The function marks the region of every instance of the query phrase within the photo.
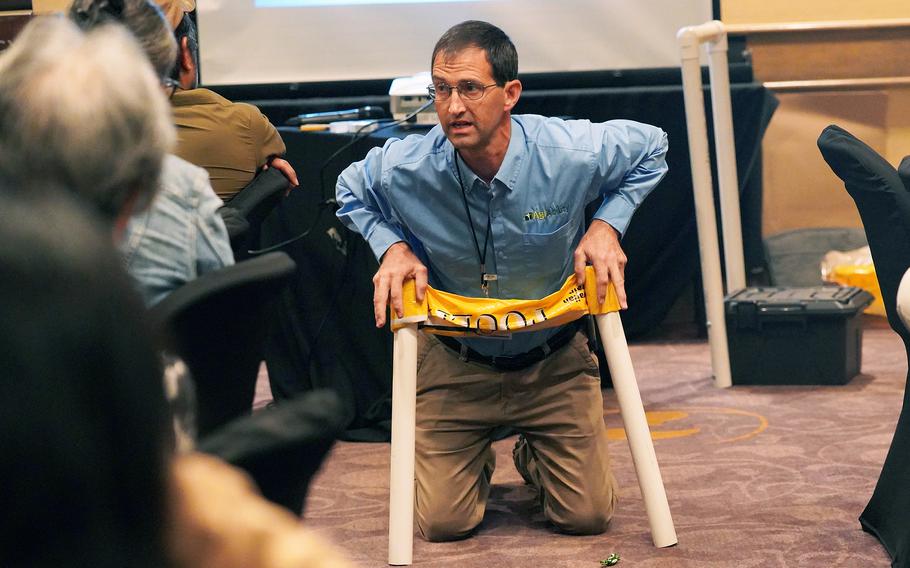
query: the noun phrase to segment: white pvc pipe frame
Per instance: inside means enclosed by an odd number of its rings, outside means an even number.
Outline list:
[[[394,342],[390,486],[389,565],[410,565],[413,561],[414,476],[416,413],[417,337],[418,323],[411,323],[396,331]],[[636,473],[642,494],[653,540],[656,547],[669,547],[678,542],[648,425],[619,313],[614,312],[595,316],[605,351]]]
[[[732,386],[726,326],[724,314],[724,292],[722,284],[719,246],[715,215],[710,159],[699,55],[701,44],[707,44],[715,143],[726,271],[726,284],[728,294],[746,287],[745,280],[737,171],[736,166],[727,53],[727,36],[723,24],[717,20],[700,25],[682,28],[677,35],[680,51],[682,76],[700,255],[709,340],[715,385],[724,388]]]

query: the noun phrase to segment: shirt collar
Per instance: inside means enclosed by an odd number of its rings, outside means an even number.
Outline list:
[[[184,90],[178,88],[170,99],[173,106],[189,106],[213,103],[223,103],[228,101],[214,92],[204,88],[199,88]]]
[[[521,169],[521,165],[527,153],[525,133],[520,124],[515,119],[511,119],[510,141],[506,154],[500,167],[493,179],[498,180],[510,190],[513,190],[518,178]],[[458,176],[454,168],[459,167],[465,191],[470,192],[478,182],[485,185],[483,181],[461,160],[456,161],[454,149],[451,143],[447,141],[446,146],[446,155],[453,175]]]

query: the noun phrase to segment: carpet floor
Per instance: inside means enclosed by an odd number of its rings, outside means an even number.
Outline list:
[[[737,386],[722,390],[712,385],[708,345],[698,338],[651,339],[630,346],[679,540],[677,547],[654,548],[613,390],[605,390],[605,419],[610,430],[613,467],[622,492],[610,529],[600,536],[578,537],[554,533],[537,508],[532,490],[522,482],[510,460],[514,437],[494,443],[498,465],[485,518],[473,538],[454,543],[429,543],[415,537],[414,565],[423,567],[520,568],[600,567],[600,560],[615,552],[622,557],[617,567],[677,567],[698,568],[889,566],[888,556],[875,538],[861,531],[857,519],[872,492],[892,436],[902,400],[907,364],[900,339],[878,319],[865,318],[862,373],[843,386]],[[343,548],[357,566],[386,566],[388,514],[389,444],[337,443],[311,487],[304,522]],[[262,404],[268,386],[256,402]]]

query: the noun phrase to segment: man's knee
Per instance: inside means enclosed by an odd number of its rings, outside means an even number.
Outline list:
[[[605,532],[612,517],[612,511],[591,509],[582,511],[575,511],[562,515],[558,518],[550,518],[551,522],[562,532],[575,535],[595,535]]]
[[[589,535],[600,534],[606,531],[613,515],[615,503],[615,496],[611,491],[610,495],[605,495],[601,498],[590,499],[578,504],[570,509],[564,509],[558,512],[551,510],[545,512],[550,521],[563,533],[578,535]]]
[[[457,516],[450,511],[446,511],[436,515],[418,512],[417,523],[420,533],[429,542],[443,542],[463,539],[469,537],[480,521],[467,516]]]

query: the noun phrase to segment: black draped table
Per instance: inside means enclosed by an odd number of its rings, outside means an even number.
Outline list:
[[[391,332],[374,326],[372,307],[372,277],[378,265],[364,239],[343,227],[325,201],[333,196],[336,177],[349,163],[361,159],[370,148],[382,144],[389,138],[421,133],[425,130],[390,129],[371,134],[325,163],[328,158],[351,140],[351,135],[280,128],[288,149],[287,156],[302,182],[263,225],[262,246],[277,243],[308,231],[305,237],[283,247],[298,264],[299,275],[291,293],[286,299],[280,327],[271,339],[267,360],[273,392],[278,399],[318,387],[334,388],[346,402],[349,439],[387,439],[390,408],[391,362]],[[636,212],[621,243],[628,257],[626,287],[630,308],[621,314],[627,335],[632,339],[656,328],[683,291],[692,283],[700,291],[698,248],[682,89],[679,85],[635,88],[526,91],[514,112],[589,119],[596,121],[624,118],[656,125],[668,132],[668,175]],[[759,84],[744,84],[731,87],[737,162],[740,184],[745,259],[748,271],[758,273],[763,265],[761,233],[761,139],[776,105],[776,98]],[[705,95],[710,117],[710,102],[706,88]]]

